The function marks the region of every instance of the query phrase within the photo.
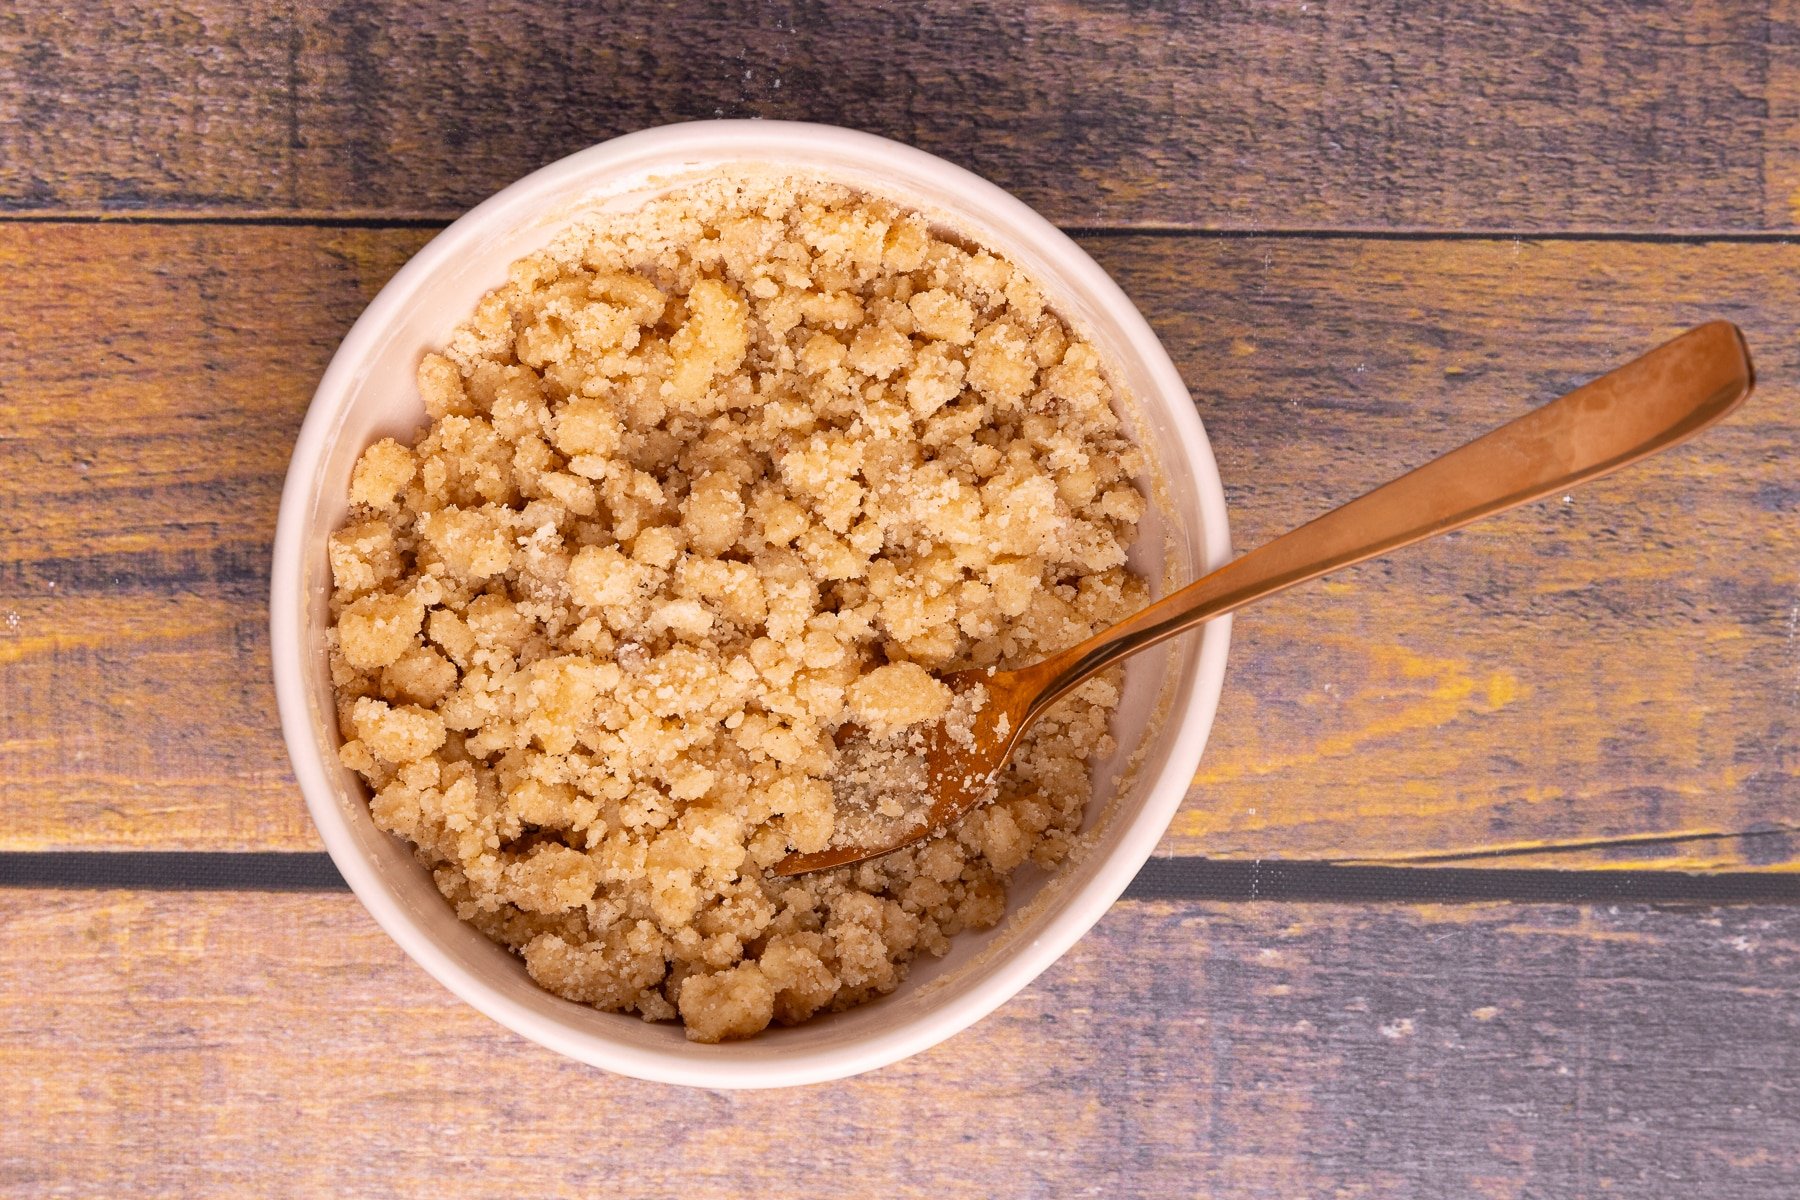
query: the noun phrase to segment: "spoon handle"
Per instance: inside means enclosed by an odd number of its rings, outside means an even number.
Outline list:
[[[1696,327],[1631,362],[1268,543],[1171,594],[1127,620],[1029,669],[1045,682],[1030,715],[1105,667],[1210,619],[1297,584],[1598,477],[1685,440],[1725,416],[1751,393],[1755,377],[1741,333],[1730,322],[1716,321]]]

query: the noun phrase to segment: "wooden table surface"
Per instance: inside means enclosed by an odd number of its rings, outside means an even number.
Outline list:
[[[0,12],[0,1083],[0,1195],[863,1195],[1791,1198],[1800,1188],[1800,648],[1800,2],[1482,0],[1474,5],[1189,3],[555,5],[17,0]],[[997,1014],[938,1048],[858,1080],[789,1092],[727,1095],[647,1085],[578,1067],[505,1032],[448,996],[376,929],[325,861],[285,761],[268,680],[265,591],[278,488],[311,388],[359,309],[444,222],[526,171],[616,133],[717,115],[822,120],[894,136],[984,173],[1071,231],[1143,308],[1186,377],[1221,462],[1236,543],[1251,546],[1701,321],[1725,316],[1745,328],[1762,382],[1749,406],[1701,440],[1597,485],[1275,599],[1239,617],[1223,708],[1188,802],[1132,892],[1073,952]]]

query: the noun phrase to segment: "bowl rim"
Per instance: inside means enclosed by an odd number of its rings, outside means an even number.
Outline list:
[[[520,178],[459,217],[410,258],[369,303],[340,343],[311,398],[284,480],[273,550],[270,599],[271,664],[284,742],[307,807],[331,858],[358,900],[403,951],[463,1002],[534,1042],[584,1063],[650,1081],[713,1088],[776,1087],[828,1081],[885,1066],[946,1039],[993,1011],[1047,969],[1104,915],[1150,857],[1182,802],[1214,721],[1223,687],[1231,624],[1229,615],[1203,628],[1191,699],[1184,709],[1169,714],[1161,736],[1177,744],[1116,847],[1034,936],[995,962],[968,990],[904,1024],[854,1043],[757,1060],[710,1059],[686,1049],[627,1045],[527,1008],[452,957],[412,916],[357,844],[317,750],[306,692],[306,647],[301,644],[303,563],[315,474],[336,434],[335,397],[343,395],[424,279],[477,244],[489,226],[542,211],[542,197],[590,175],[597,185],[647,156],[693,152],[715,157],[721,139],[755,141],[758,151],[745,159],[781,163],[780,145],[791,147],[802,164],[822,147],[888,161],[900,176],[946,182],[1032,241],[1052,248],[1065,280],[1110,313],[1159,396],[1139,400],[1166,418],[1182,450],[1181,466],[1192,470],[1207,571],[1232,557],[1222,482],[1201,420],[1173,362],[1140,311],[1105,271],[1063,231],[1006,190],[935,155],[877,135],[817,123],[720,119],[654,127],[597,143]]]

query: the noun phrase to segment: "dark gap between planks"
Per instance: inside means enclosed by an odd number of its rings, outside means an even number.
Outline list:
[[[1800,902],[1800,875],[1777,873],[1694,874],[1652,871],[1570,871],[1543,869],[1422,868],[1336,865],[1327,863],[1214,861],[1200,858],[1159,858],[1149,861],[1126,891],[1124,899],[1140,901],[1216,900],[1223,901],[1447,903],[1490,901],[1562,904],[1630,903],[1727,904]],[[0,853],[0,887],[48,889],[285,892],[342,892],[348,887],[324,853],[250,852],[49,851]]]
[[[1143,237],[1215,240],[1353,240],[1378,242],[1503,241],[1536,242],[1615,242],[1649,244],[1698,245],[1721,243],[1786,245],[1800,243],[1800,230],[1690,230],[1346,228],[1213,228],[1170,225],[1066,225],[1061,230],[1073,238]],[[459,214],[423,216],[379,215],[335,216],[321,213],[141,212],[9,212],[0,207],[0,224],[216,225],[223,226],[442,230]]]

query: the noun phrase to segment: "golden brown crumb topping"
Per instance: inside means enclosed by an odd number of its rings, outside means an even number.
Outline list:
[[[620,215],[584,222],[512,271],[417,374],[430,423],[411,446],[385,438],[356,463],[349,518],[332,539],[332,661],[345,763],[368,780],[375,822],[411,842],[460,916],[518,954],[539,984],[578,1003],[682,1022],[697,1041],[743,1037],[891,992],[919,953],[942,954],[957,931],[994,925],[1004,912],[1004,876],[1028,859],[1049,868],[1066,857],[1091,789],[1088,760],[1108,754],[1117,675],[1092,679],[1029,731],[992,802],[946,835],[872,863],[781,881],[763,870],[790,852],[823,849],[841,818],[832,782],[872,768],[841,761],[833,734],[848,721],[888,740],[946,714],[952,697],[931,673],[959,666],[1030,662],[1141,608],[1147,589],[1124,565],[1145,502],[1132,481],[1146,464],[1124,435],[1097,353],[1048,308],[1038,286],[1003,259],[936,233],[921,215],[823,181],[719,176]]]

